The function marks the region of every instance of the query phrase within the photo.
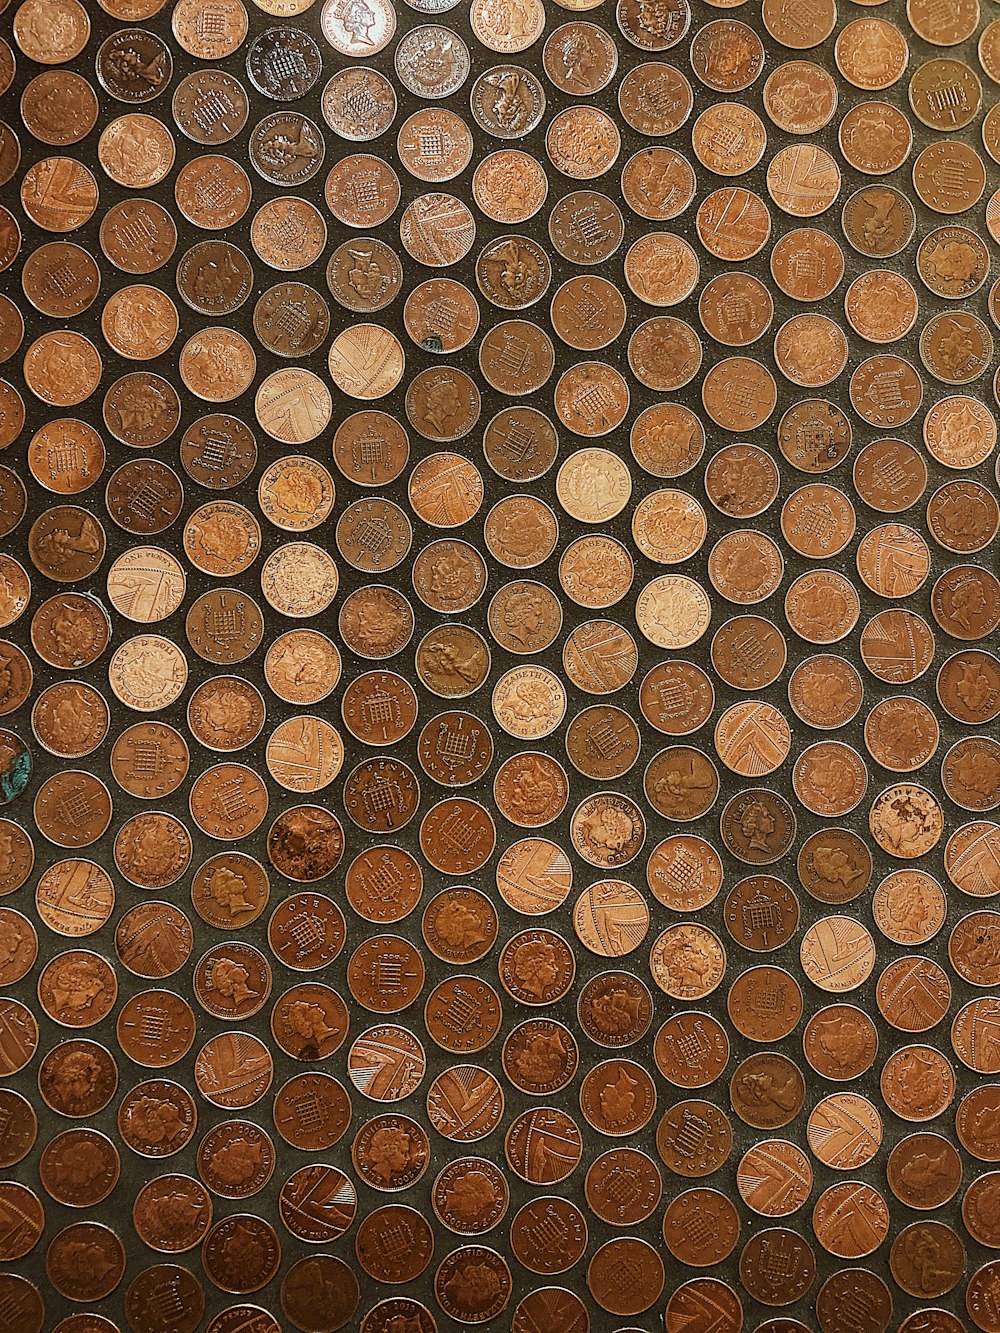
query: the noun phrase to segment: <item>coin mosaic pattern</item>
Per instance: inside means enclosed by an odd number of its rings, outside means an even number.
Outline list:
[[[1000,1332],[1000,607],[996,344],[1000,322],[1000,23],[993,0],[135,0],[0,0],[0,1324],[11,1333],[425,1333],[478,1325],[521,1333],[889,1333]]]

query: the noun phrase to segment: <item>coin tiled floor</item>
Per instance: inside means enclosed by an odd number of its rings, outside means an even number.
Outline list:
[[[0,0],[0,1333],[429,1333],[474,1325],[523,1333],[897,1333],[1000,1332],[1000,708],[995,249],[1000,237],[1000,10],[987,0],[547,0]]]

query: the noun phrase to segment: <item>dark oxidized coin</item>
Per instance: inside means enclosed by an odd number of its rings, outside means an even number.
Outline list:
[[[214,490],[226,490],[238,485],[252,473],[257,459],[257,445],[251,429],[240,418],[219,413],[200,418],[187,427],[181,440],[179,449],[181,464],[190,477],[201,485]]]
[[[180,480],[172,469],[158,459],[142,458],[123,464],[109,478],[105,496],[108,512],[118,525],[128,532],[138,536],[150,536],[165,531],[180,515],[183,502],[183,491]]]
[[[331,812],[315,806],[298,806],[283,812],[275,821],[268,833],[267,846],[268,857],[275,869],[291,880],[308,883],[324,878],[332,872],[340,862],[344,848],[344,831],[339,821]]]
[[[271,184],[287,188],[296,187],[312,178],[322,166],[325,150],[324,138],[318,126],[307,117],[297,112],[285,111],[273,113],[258,123],[252,134],[248,145],[250,160],[259,175]]]
[[[315,85],[322,71],[322,59],[319,47],[313,38],[300,28],[288,26],[267,29],[252,42],[247,52],[246,67],[251,83],[263,95],[277,101],[294,101],[306,95]]]
[[[366,237],[344,241],[331,255],[326,270],[326,281],[332,295],[341,306],[356,313],[372,313],[384,309],[394,301],[402,289],[403,275],[401,262],[396,252],[383,241]]]
[[[103,42],[96,56],[97,75],[103,89],[119,101],[133,104],[149,102],[159,96],[166,88],[172,76],[173,62],[169,47],[158,35],[140,28],[125,28],[118,31]]]
[[[125,1294],[125,1311],[130,1326],[134,1333],[160,1333],[165,1319],[160,1313],[166,1298],[172,1303],[171,1326],[173,1333],[193,1333],[200,1327],[205,1307],[205,1294],[201,1282],[187,1267],[171,1264],[158,1264],[143,1269],[131,1281]]]
[[[215,146],[231,141],[243,128],[248,120],[249,104],[245,89],[232,75],[220,70],[208,68],[195,70],[180,81],[173,94],[172,109],[175,121],[182,132],[201,146]]]
[[[254,309],[253,326],[258,339],[267,350],[281,357],[308,357],[324,343],[330,328],[330,311],[326,302],[315,289],[302,282],[284,282],[271,287],[260,296]]]
[[[250,261],[242,250],[228,241],[215,239],[200,242],[187,251],[178,263],[176,278],[178,291],[183,299],[199,313],[215,318],[220,318],[233,313],[246,301],[253,289],[253,271]]]

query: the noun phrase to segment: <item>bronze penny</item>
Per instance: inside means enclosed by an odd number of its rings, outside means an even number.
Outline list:
[[[422,871],[414,857],[403,849],[376,845],[355,857],[345,873],[344,889],[351,906],[365,920],[384,923],[402,920],[413,911],[419,900],[423,885]],[[335,913],[332,901],[323,899],[323,914],[328,924],[328,934],[336,922],[335,938],[340,938],[345,927],[338,908]]]
[[[192,979],[195,996],[204,1009],[214,1017],[235,1021],[251,1016],[262,1008],[270,993],[272,976],[270,964],[261,952],[243,941],[232,941],[212,947],[195,966]]]
[[[425,941],[434,956],[454,965],[464,966],[479,960],[489,952],[496,940],[498,928],[497,910],[486,895],[472,888],[457,887],[444,889],[431,900],[423,914],[421,926]]]
[[[399,937],[375,935],[357,947],[348,962],[347,980],[353,997],[361,1006],[374,1013],[396,1013],[412,1004],[419,994],[425,979],[423,958],[413,944]]]
[[[368,1120],[356,1133],[351,1150],[354,1167],[365,1184],[382,1192],[395,1192],[406,1189],[420,1179],[426,1170],[430,1159],[430,1142],[425,1129],[407,1116],[388,1112]]]
[[[880,1088],[888,1106],[900,1117],[911,1122],[928,1121],[940,1115],[952,1101],[955,1091],[955,1076],[951,1065],[944,1056],[933,1047],[915,1045],[905,1047],[893,1053],[883,1067],[880,1079]],[[958,1132],[961,1140],[963,1130],[960,1122]]]
[[[190,1049],[195,1037],[195,1016],[188,1002],[174,992],[151,990],[132,995],[119,1010],[116,1028],[119,1042],[124,1053],[136,1063],[151,1068],[164,1068],[179,1061]]]
[[[901,440],[884,439],[871,442],[858,454],[853,467],[853,478],[856,490],[865,504],[883,513],[899,513],[911,507],[922,495],[927,483],[927,467],[920,454],[909,444]]]
[[[204,1314],[205,1296],[201,1282],[186,1268],[169,1264],[161,1264],[146,1268],[133,1279],[126,1292],[125,1306],[128,1320],[133,1329],[151,1330],[155,1325],[157,1307],[164,1289],[173,1295],[184,1314],[177,1321],[178,1333],[194,1333]]]
[[[422,820],[419,833],[421,852],[434,868],[445,874],[460,875],[475,873],[489,860],[496,843],[496,829],[491,817],[486,809],[471,799],[455,797],[441,801],[426,812]]]
[[[713,1189],[696,1187],[675,1196],[664,1215],[662,1227],[664,1242],[675,1259],[690,1267],[709,1267],[728,1258],[735,1248],[739,1238],[740,1222],[735,1206],[724,1195]]]
[[[877,925],[884,935],[896,943],[911,946],[925,943],[935,935],[944,923],[947,909],[945,893],[940,884],[924,870],[897,870],[888,875],[878,886],[872,900],[872,910]]]
[[[743,1156],[737,1169],[737,1187],[744,1201],[756,1214],[767,1217],[789,1216],[802,1207],[809,1195],[813,1182],[813,1171],[807,1155],[793,1143],[779,1139],[764,1139],[753,1144]]]
[[[630,770],[638,758],[640,743],[639,730],[629,714],[620,709],[607,705],[594,705],[579,712],[568,726],[565,741],[567,755],[575,768],[585,776],[600,782],[611,781],[620,777]]]
[[[972,1238],[980,1244],[996,1249],[997,1231],[990,1210],[990,1200],[997,1183],[997,1172],[990,1172],[981,1175],[972,1181],[966,1189],[962,1199],[962,1219]]]
[[[181,409],[180,400],[176,390],[165,380],[149,371],[136,371],[121,377],[108,390],[104,400],[103,413],[105,424],[114,437],[132,448],[150,449],[164,443],[180,423]]]
[[[76,1119],[89,1117],[106,1107],[114,1095],[118,1081],[118,1070],[113,1056],[105,1047],[86,1039],[75,1039],[58,1043],[43,1058],[38,1071],[38,1089],[45,1104],[61,1115]],[[17,1015],[9,1011],[4,1018],[13,1023],[3,1047],[5,1067],[11,1072],[17,1071],[11,1067],[15,1042],[24,1038]]]
[[[38,999],[46,1015],[61,1026],[77,1028],[89,1027],[101,1021],[112,1009],[117,998],[117,979],[112,965],[100,956],[85,950],[71,950],[56,956],[44,966],[38,980]]]
[[[58,862],[47,868],[39,878],[35,895],[35,905],[43,922],[56,933],[68,937],[82,937],[96,932],[110,917],[115,905],[115,890],[110,875],[92,862],[74,858]]]
[[[264,622],[259,608],[252,598],[239,589],[222,588],[204,593],[193,602],[187,613],[185,627],[188,643],[202,659],[218,665],[231,665],[244,660],[254,652],[262,641]]]
[[[34,816],[40,832],[57,846],[75,848],[89,845],[97,841],[109,827],[112,815],[112,800],[107,788],[98,778],[87,772],[69,769],[44,780],[35,797]]]
[[[296,971],[313,971],[328,965],[339,955],[346,937],[346,924],[340,908],[325,895],[313,892],[299,892],[284,899],[272,914],[268,924],[268,944],[280,962]]]
[[[728,1061],[730,1050],[728,1037],[722,1025],[711,1015],[695,1011],[677,1013],[661,1026],[655,1037],[653,1052],[658,1070],[673,1086],[693,1089],[707,1086],[720,1077]]]
[[[89,307],[97,297],[100,285],[100,274],[95,260],[84,250],[70,242],[52,242],[37,249],[27,259],[22,269],[21,280],[25,295],[41,313],[53,318],[66,319],[81,313]]]
[[[172,112],[178,128],[190,139],[202,146],[214,146],[229,142],[243,129],[248,119],[249,105],[246,91],[236,78],[220,70],[206,68],[193,71],[180,80],[175,89],[172,100]]]
[[[651,1075],[635,1062],[615,1058],[592,1067],[584,1077],[580,1089],[580,1106],[587,1123],[599,1133],[611,1137],[626,1136],[637,1132],[649,1123],[655,1110],[656,1092]]]
[[[112,774],[118,783],[128,794],[147,800],[168,796],[178,788],[188,772],[190,758],[187,745],[180,733],[165,723],[147,722],[133,725],[120,732],[115,739],[110,756]]]
[[[93,1222],[76,1222],[62,1229],[49,1244],[45,1258],[46,1275],[56,1291],[68,1299],[89,1303],[105,1299],[118,1285],[125,1274],[126,1260],[124,1245],[118,1235],[104,1224]],[[78,1257],[81,1245],[93,1258],[88,1266],[81,1266]]]
[[[660,1202],[662,1184],[656,1162],[635,1148],[612,1148],[596,1157],[589,1167],[584,1185],[588,1208],[601,1220],[613,1226],[633,1226],[646,1220]]]
[[[523,1021],[509,1033],[504,1043],[501,1058],[504,1072],[514,1086],[530,1096],[541,1097],[551,1096],[568,1086],[577,1072],[579,1061],[579,1049],[575,1038],[568,1028],[551,1019],[537,1018]]]
[[[51,146],[65,147],[80,141],[93,129],[98,117],[98,100],[94,89],[87,79],[78,73],[65,69],[43,71],[32,78],[21,95],[21,113],[25,126],[34,137]]]
[[[309,1072],[293,1076],[276,1093],[273,1106],[274,1125],[282,1138],[292,1146],[313,1151],[325,1150],[335,1144],[347,1130],[351,1117],[351,1103],[347,1092],[337,1080],[325,1073]]]
[[[755,1128],[773,1130],[789,1124],[800,1112],[805,1100],[805,1080],[798,1066],[788,1058],[776,1052],[760,1052],[746,1058],[736,1069],[730,1081],[730,1099],[734,1111],[745,1123]]]
[[[5,1088],[0,1094],[0,1105],[4,1118],[4,1128],[0,1138],[0,1159],[4,1164],[4,1170],[14,1166],[30,1152],[37,1138],[37,1116],[31,1105],[21,1094]]]
[[[530,1272],[544,1276],[549,1276],[569,1271],[585,1253],[588,1236],[586,1219],[577,1205],[561,1197],[548,1195],[534,1199],[524,1205],[510,1223],[510,1246],[517,1260]]]
[[[180,1253],[192,1249],[203,1241],[212,1221],[212,1201],[207,1189],[198,1181],[185,1175],[174,1174],[157,1177],[145,1184],[135,1197],[132,1212],[132,1220],[137,1234],[144,1244],[161,1253]]]
[[[771,864],[785,854],[794,843],[796,828],[795,815],[789,803],[779,794],[763,788],[750,788],[730,799],[720,817],[720,830],[724,845],[744,863],[756,865]]]
[[[124,1143],[133,1151],[147,1158],[168,1157],[181,1150],[194,1135],[197,1119],[197,1108],[191,1092],[167,1079],[153,1079],[138,1085],[125,1095],[118,1108],[117,1124]]]
[[[964,738],[951,747],[942,761],[941,776],[946,793],[952,801],[963,809],[979,813],[994,809],[1000,802],[1000,789],[997,785],[998,773],[998,757],[991,738],[974,736]]]
[[[664,1163],[674,1174],[686,1178],[699,1178],[712,1174],[726,1162],[732,1149],[733,1141],[732,1127],[725,1112],[710,1102],[697,1100],[686,1100],[677,1103],[665,1113],[658,1126],[656,1136],[657,1150]]]
[[[965,1269],[966,1253],[963,1245],[957,1234],[946,1224],[933,1221],[923,1221],[910,1224],[894,1237],[890,1253],[890,1265],[893,1277],[902,1290],[923,1300],[934,1299],[947,1293],[958,1283]],[[921,1257],[927,1255],[933,1264],[926,1268]]]
[[[319,983],[301,983],[286,991],[275,1003],[271,1015],[271,1031],[280,1047],[295,1060],[310,1061],[324,1059],[339,1049],[347,1035],[348,1021],[346,1006],[342,998],[336,991]]]
[[[86,490],[99,478],[105,466],[106,452],[104,444],[96,430],[82,422],[71,418],[61,418],[42,426],[33,436],[29,445],[28,464],[33,477],[48,490],[64,495],[76,494]]]
[[[643,775],[643,786],[646,797],[653,809],[661,816],[672,821],[687,822],[702,817],[715,804],[719,789],[719,775],[711,759],[700,750],[685,746],[675,746],[661,751],[650,760]]]
[[[809,1020],[803,1034],[803,1047],[806,1058],[811,1067],[823,1077],[836,1081],[844,1081],[856,1078],[868,1070],[874,1062],[878,1043],[877,1032],[871,1019],[861,1010],[845,1004],[835,1004],[818,1011]]]
[[[910,1208],[924,1210],[935,1209],[944,1205],[959,1191],[962,1179],[962,1165],[957,1151],[948,1140],[936,1134],[923,1132],[913,1134],[899,1141],[890,1153],[886,1167],[888,1181],[893,1194]]]
[[[727,1011],[737,1031],[750,1040],[770,1044],[790,1034],[798,1024],[803,1012],[803,996],[797,981],[785,970],[772,966],[760,966],[748,970],[737,977],[730,988],[727,1000]]]
[[[424,1021],[429,1035],[442,1048],[455,1054],[473,1053],[487,1047],[498,1034],[502,1020],[501,1001],[491,986],[471,976],[457,976],[444,981],[433,989],[424,1007]]]
[[[212,1104],[227,1110],[239,1110],[254,1104],[266,1094],[273,1075],[273,1058],[267,1047],[256,1036],[236,1030],[210,1038],[196,1055],[194,1066],[195,1082],[199,1092]]]
[[[144,458],[123,464],[110,477],[105,494],[105,502],[110,515],[120,527],[134,535],[150,537],[166,530],[179,516],[183,500],[182,486],[175,472],[158,459]]]
[[[582,1140],[579,1128],[567,1112],[552,1107],[543,1107],[521,1113],[512,1121],[505,1138],[505,1153],[509,1167],[522,1179],[534,1185],[552,1185],[566,1179],[579,1163],[582,1153]],[[538,1142],[546,1151],[540,1152],[534,1146]]]
[[[324,1243],[337,1239],[352,1224],[357,1204],[357,1197],[350,1179],[336,1168],[325,1165],[307,1165],[294,1172],[283,1185],[279,1197],[279,1213],[286,1228],[296,1238],[314,1243]]]
[[[652,997],[644,982],[626,972],[605,972],[598,974],[581,987],[576,1006],[577,1016],[587,1036],[598,1045],[616,1048],[635,1044],[647,1031],[652,1020]]]
[[[274,1278],[280,1264],[280,1243],[275,1229],[265,1220],[250,1214],[233,1214],[216,1222],[204,1239],[201,1250],[202,1265],[208,1278],[223,1291],[244,1294],[258,1290]]]

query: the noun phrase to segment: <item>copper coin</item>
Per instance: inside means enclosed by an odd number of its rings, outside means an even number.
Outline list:
[[[449,1141],[466,1143],[478,1141],[494,1131],[502,1118],[504,1107],[504,1094],[497,1078],[486,1070],[475,1065],[454,1065],[433,1080],[426,1097],[427,1114],[433,1127]]]
[[[744,1155],[737,1169],[737,1186],[744,1201],[756,1214],[767,1217],[789,1216],[803,1206],[811,1190],[813,1179],[812,1167],[806,1154],[793,1143],[779,1139],[757,1141]]]
[[[123,1278],[126,1266],[124,1245],[118,1235],[104,1224],[89,1221],[73,1223],[59,1231],[49,1244],[45,1258],[46,1275],[56,1291],[68,1299],[90,1303],[103,1299],[115,1289]],[[81,1245],[91,1256],[91,1263],[85,1267],[79,1263],[78,1256]]]
[[[185,627],[187,640],[198,656],[217,665],[230,665],[244,660],[252,654],[260,644],[263,636],[263,620],[259,607],[243,590],[226,588],[205,592],[193,602],[187,613]]]
[[[147,1182],[135,1197],[132,1213],[133,1224],[140,1239],[151,1248],[162,1253],[179,1253],[192,1249],[204,1239],[212,1221],[212,1202],[209,1193],[199,1181],[185,1175],[164,1175]]]
[[[443,890],[432,899],[425,910],[421,924],[422,932],[428,947],[435,956],[454,965],[465,966],[482,958],[490,951],[497,937],[498,919],[496,909],[487,896],[471,888],[456,887]]]
[[[256,1036],[237,1031],[212,1037],[202,1047],[194,1060],[195,1082],[200,1093],[213,1104],[227,1110],[243,1109],[259,1101],[267,1091],[273,1075],[273,1059],[267,1047]]]
[[[530,1272],[546,1276],[566,1272],[577,1263],[585,1251],[587,1242],[587,1224],[583,1213],[577,1205],[561,1197],[543,1195],[525,1204],[510,1222],[510,1246],[517,1260]]]
[[[65,69],[44,71],[30,80],[21,96],[21,113],[25,126],[34,137],[51,146],[64,147],[78,142],[87,136],[97,122],[98,100],[92,85],[79,73]]]
[[[268,1135],[256,1125],[245,1121],[231,1120],[217,1125],[202,1138],[197,1154],[198,1171],[203,1181],[213,1193],[225,1198],[243,1199],[259,1192],[269,1180],[275,1165],[275,1149]]]
[[[990,1172],[981,1175],[972,1181],[966,1189],[962,1199],[962,1217],[967,1229],[974,1240],[991,1248],[996,1248],[997,1232],[990,1212],[990,1201],[997,1184],[997,1172]]]
[[[522,1179],[534,1185],[548,1185],[557,1183],[571,1174],[579,1162],[582,1152],[582,1140],[579,1128],[566,1112],[551,1107],[544,1107],[522,1113],[512,1121],[505,1138],[505,1153],[509,1166]],[[539,1152],[537,1144],[544,1150]]]
[[[950,881],[963,892],[975,897],[989,897],[998,891],[998,882],[994,867],[994,857],[998,827],[987,821],[973,821],[964,825],[951,836],[945,850],[945,869]]]
[[[136,1063],[151,1068],[162,1068],[175,1063],[187,1053],[193,1043],[195,1034],[195,1018],[190,1006],[181,996],[168,991],[152,990],[133,995],[120,1009],[117,1018],[117,1033],[122,1050]]]
[[[326,1149],[336,1143],[346,1131],[351,1118],[351,1105],[349,1097],[342,1085],[329,1075],[312,1071],[291,1077],[276,1093],[273,1108],[275,1126],[284,1140],[293,1146],[314,1151]]]
[[[279,1213],[285,1226],[296,1238],[314,1243],[324,1243],[337,1239],[353,1222],[357,1199],[353,1184],[344,1173],[333,1167],[321,1164],[301,1167],[286,1180],[279,1196]]]
[[[803,1012],[803,996],[797,982],[787,971],[773,966],[760,966],[746,971],[737,977],[730,988],[727,1000],[727,1011],[737,1031],[751,1040],[763,1043],[771,1043],[788,1035],[797,1025]]]
[[[798,1066],[791,1060],[777,1052],[759,1052],[748,1057],[735,1070],[730,1081],[730,1098],[733,1109],[742,1121],[755,1128],[773,1130],[789,1124],[801,1111],[805,1098],[805,1080]]]
[[[882,513],[899,513],[912,506],[921,496],[927,483],[927,467],[921,456],[912,446],[901,440],[886,439],[870,442],[857,456],[853,470],[855,487],[866,504]]]
[[[38,1070],[38,1085],[43,1101],[57,1113],[73,1119],[92,1116],[107,1106],[114,1094],[118,1081],[118,1071],[114,1058],[105,1047],[86,1039],[75,1039],[58,1043],[44,1057]],[[4,1065],[10,1072],[16,1072],[27,1060],[17,1063],[17,1057],[30,1034],[25,1029],[24,1021],[8,1004],[5,1019],[10,1026],[2,1050]]]
[[[197,1119],[197,1108],[191,1093],[176,1083],[165,1079],[153,1079],[138,1085],[125,1095],[119,1106],[117,1124],[123,1140],[131,1150],[145,1157],[158,1158],[173,1155],[189,1142],[195,1130]]]
[[[356,1134],[352,1147],[353,1164],[364,1182],[372,1188],[384,1192],[396,1192],[405,1189],[421,1178],[427,1168],[430,1157],[430,1142],[425,1129],[407,1116],[388,1112],[368,1120]]]
[[[0,1160],[7,1169],[22,1160],[33,1147],[37,1137],[37,1116],[30,1104],[21,1094],[5,1088],[0,1094],[0,1107],[3,1111],[5,1128],[0,1136]]]
[[[324,1059],[340,1048],[347,1034],[348,1021],[345,1003],[337,992],[319,983],[301,983],[284,992],[275,1003],[271,1015],[271,1030],[280,1047],[295,1059],[306,1061]],[[252,1008],[262,992],[265,997],[271,981],[268,970],[256,996],[245,996],[247,1007]]]
[[[653,1053],[659,1071],[673,1086],[693,1089],[707,1086],[719,1077],[728,1062],[730,1049],[727,1034],[721,1024],[709,1014],[691,1011],[676,1014],[665,1022],[658,1031],[654,1042]]]
[[[890,1265],[895,1282],[906,1292],[924,1300],[936,1298],[950,1291],[959,1281],[965,1268],[966,1256],[964,1246],[956,1233],[948,1226],[940,1222],[924,1221],[911,1224],[895,1236],[890,1253]],[[923,1258],[926,1254],[932,1265],[927,1267]]]
[[[710,1175],[724,1164],[732,1150],[733,1134],[731,1125],[725,1113],[708,1101],[688,1100],[677,1103],[665,1113],[658,1126],[656,1136],[657,1149],[666,1166],[675,1174],[687,1178],[696,1178]]]
[[[280,1262],[280,1243],[273,1227],[265,1220],[250,1214],[233,1214],[216,1222],[204,1239],[201,1252],[202,1264],[209,1279],[223,1290],[243,1294],[258,1290],[275,1276]]]

